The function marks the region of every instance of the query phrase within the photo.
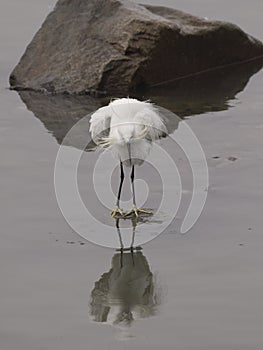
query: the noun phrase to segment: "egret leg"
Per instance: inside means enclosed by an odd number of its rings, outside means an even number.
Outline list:
[[[129,215],[133,214],[138,218],[140,213],[148,215],[152,215],[152,212],[144,209],[141,209],[137,208],[136,204],[135,195],[134,178],[134,165],[132,165],[131,178],[132,189],[133,201],[133,205],[131,210],[125,214],[125,216],[129,216]]]
[[[119,239],[120,245],[120,249],[123,250],[124,248],[123,242],[122,239],[121,232],[119,226],[119,220],[117,217],[116,222],[116,227]]]
[[[136,208],[135,192],[134,181],[134,165],[132,166],[131,177],[132,190],[133,200],[133,204]]]
[[[120,253],[121,251],[120,258],[120,266],[122,269],[123,265],[123,255],[124,247],[122,239],[120,230],[119,225],[119,219],[116,219],[116,227],[119,238],[120,244]]]
[[[121,160],[120,163],[120,177],[121,177],[119,186],[118,195],[117,199],[116,206],[111,213],[112,218],[113,217],[116,217],[120,215],[123,216],[124,216],[124,214],[122,210],[119,206],[121,194],[123,182],[124,180],[124,175],[123,164]]]
[[[134,260],[134,245],[135,235],[137,222],[137,218],[135,219],[133,219],[132,222],[133,229],[132,234],[132,239],[130,248],[132,260],[133,266],[135,265]]]
[[[136,230],[137,222],[137,218],[133,218],[135,219],[132,219],[132,228],[133,228],[132,232],[132,236],[131,247],[130,245],[131,251],[134,247],[135,234]]]

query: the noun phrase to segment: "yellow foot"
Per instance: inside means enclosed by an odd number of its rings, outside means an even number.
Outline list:
[[[111,215],[111,216],[115,218],[115,217],[119,218],[117,217],[122,216],[123,218],[124,214],[123,211],[117,206],[112,210]]]
[[[138,218],[140,213],[142,214],[151,215],[153,214],[152,211],[137,208],[135,205],[133,205],[131,210],[123,215],[126,217],[132,214],[133,214]]]

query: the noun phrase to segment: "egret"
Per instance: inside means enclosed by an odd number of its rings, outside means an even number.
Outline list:
[[[134,185],[135,171],[134,169],[136,165],[141,165],[149,153],[153,142],[165,135],[167,131],[163,119],[154,105],[148,101],[140,101],[136,99],[128,98],[121,98],[112,101],[106,106],[100,108],[90,116],[90,128],[91,136],[96,145],[102,148],[109,148],[120,164],[120,181],[116,205],[111,214],[114,217],[134,215],[138,218],[140,213],[152,215],[152,212],[147,210],[138,208],[136,205],[135,190]],[[131,181],[133,202],[132,209],[125,214],[120,207],[120,202],[122,187],[124,179],[124,171],[123,166],[131,167],[131,172],[130,177]]]

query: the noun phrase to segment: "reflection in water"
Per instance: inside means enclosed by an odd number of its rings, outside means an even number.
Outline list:
[[[96,322],[100,322],[115,326],[119,330],[118,335],[121,338],[130,338],[129,328],[134,320],[150,317],[156,314],[158,305],[160,304],[160,288],[158,288],[154,277],[146,258],[143,254],[140,247],[134,248],[132,244],[135,232],[136,224],[133,220],[133,234],[131,240],[131,249],[126,249],[120,248],[118,253],[113,256],[110,270],[104,273],[101,277],[95,284],[94,288],[91,293],[90,312],[91,319]],[[122,242],[121,233],[118,224],[118,220],[116,220],[117,233],[120,239],[120,245],[122,248]]]
[[[141,99],[149,99],[156,104],[164,107],[173,112],[169,114],[164,113],[166,117],[168,133],[172,133],[178,126],[179,120],[175,118],[175,113],[182,117],[213,111],[221,111],[229,108],[229,101],[233,100],[237,94],[243,90],[247,84],[251,76],[260,70],[263,64],[262,60],[256,60],[246,63],[238,64],[187,78],[177,80],[168,84],[160,86],[152,87],[149,91],[132,96]],[[98,99],[88,96],[66,95],[47,95],[31,91],[20,91],[19,95],[29,110],[33,112],[35,116],[41,120],[49,132],[55,137],[59,144],[70,129],[77,121],[95,111],[95,110],[109,102],[109,98],[102,98]],[[86,140],[90,140],[88,117],[86,125],[82,126],[83,129],[78,136]],[[73,139],[70,145],[79,148],[77,139]]]
[[[92,150],[95,145],[92,140],[89,130],[90,126],[89,120],[92,113],[103,105],[104,105],[110,101],[107,99],[96,99],[89,96],[49,95],[31,91],[22,91],[18,93],[29,110],[33,112],[36,117],[40,119],[49,132],[54,136],[59,144],[63,143],[65,145],[80,149]],[[174,114],[163,108],[158,107],[165,121],[167,130],[169,134],[173,133],[177,128],[180,120],[181,119]],[[71,135],[66,138],[66,143],[64,139],[66,135],[74,125],[74,132],[71,132]]]
[[[40,119],[46,128],[55,138],[60,145],[62,143],[65,136],[68,132],[79,120],[95,111],[97,108],[101,107],[101,101],[88,96],[66,95],[51,95],[30,91],[21,91],[19,94],[22,100],[30,111],[32,111],[36,117]],[[91,138],[89,131],[89,120],[87,119],[86,123],[82,123],[82,130],[78,130],[78,135],[76,135],[76,139],[72,140],[71,146],[78,148],[78,144],[93,144]]]
[[[198,75],[189,76],[188,78],[180,79],[166,84],[162,86],[155,86],[147,93],[146,97],[150,98],[156,103],[168,109],[182,117],[211,112],[226,110],[230,107],[229,102],[234,99],[239,92],[243,91],[248,83],[250,78],[262,68],[263,62],[262,58],[245,63],[230,65],[224,68],[211,70]]]

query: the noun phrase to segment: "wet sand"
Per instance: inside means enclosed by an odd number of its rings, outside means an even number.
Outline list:
[[[263,291],[262,269],[263,259],[262,215],[263,131],[262,106],[263,71],[253,75],[241,91],[227,99],[223,109],[207,110],[194,116],[188,116],[187,122],[196,134],[203,147],[209,167],[210,183],[206,205],[202,214],[195,226],[185,235],[178,234],[178,222],[182,219],[183,211],[178,213],[177,218],[163,234],[143,247],[143,257],[137,256],[145,268],[139,270],[138,276],[147,290],[151,273],[156,277],[155,289],[158,296],[155,313],[143,318],[139,316],[128,330],[123,328],[90,320],[90,308],[91,294],[103,273],[119,271],[113,258],[116,253],[113,249],[102,248],[87,242],[71,230],[61,214],[56,201],[53,185],[54,164],[60,141],[41,119],[28,110],[17,93],[6,89],[9,74],[23,52],[24,48],[48,12],[52,1],[11,1],[2,7],[0,39],[1,45],[0,86],[1,178],[1,236],[0,253],[1,279],[0,306],[1,310],[0,323],[1,347],[6,350],[66,349],[156,349],[219,350],[224,349],[261,350],[263,345],[262,325],[263,319],[262,295]],[[263,41],[261,25],[262,4],[258,1],[225,2],[192,1],[177,1],[177,7],[207,17],[231,20]],[[112,291],[119,292],[124,283],[122,279],[114,278],[103,291],[106,295],[117,296]],[[89,165],[82,163],[81,176],[89,171]],[[141,301],[132,296],[132,300],[139,305]],[[167,1],[163,3],[172,6],[174,1]]]

